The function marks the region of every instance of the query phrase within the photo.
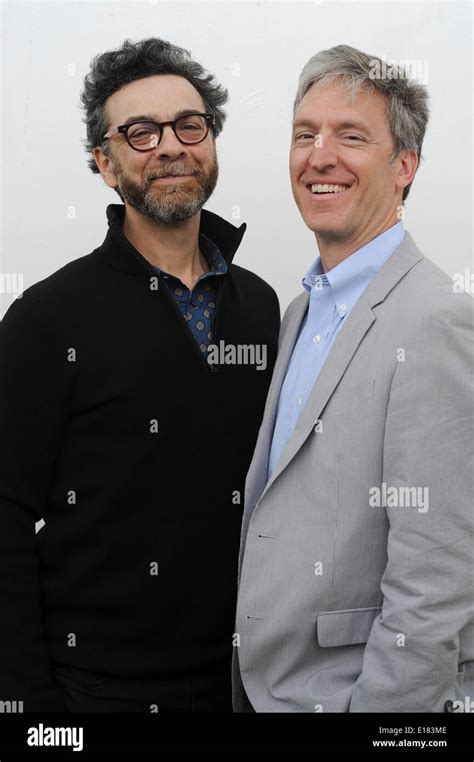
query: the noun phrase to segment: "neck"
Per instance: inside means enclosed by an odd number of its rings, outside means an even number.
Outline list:
[[[382,223],[374,228],[364,229],[351,236],[346,239],[338,239],[315,233],[318,249],[325,272],[327,272],[335,267],[365,245],[378,236],[400,221],[395,211]]]
[[[173,226],[149,220],[127,203],[122,231],[125,236],[147,261],[168,273],[178,277],[191,291],[199,276],[208,269],[207,263],[199,248],[200,210],[196,215]]]

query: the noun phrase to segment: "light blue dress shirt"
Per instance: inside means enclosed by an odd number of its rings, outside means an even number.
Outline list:
[[[406,233],[400,221],[362,247],[326,273],[319,255],[302,280],[304,288],[310,293],[308,308],[301,325],[299,335],[295,344],[280,393],[272,442],[269,458],[267,479],[269,479],[294,429],[305,404],[338,333],[344,324],[353,307],[374,276],[399,245]]]

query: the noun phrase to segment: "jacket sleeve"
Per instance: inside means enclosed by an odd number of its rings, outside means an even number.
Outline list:
[[[68,371],[66,349],[58,343],[52,321],[44,318],[42,307],[27,292],[11,306],[0,325],[0,604],[1,616],[0,639],[0,701],[23,701],[23,712],[61,712],[65,710],[59,690],[51,677],[48,652],[42,619],[41,598],[36,549],[35,523],[43,517],[47,501],[65,417],[66,392]]]
[[[386,510],[389,522],[388,560],[381,583],[383,598],[382,613],[375,619],[366,647],[362,671],[354,687],[349,712],[443,712],[445,701],[455,699],[454,688],[458,670],[460,633],[473,622],[473,568],[472,503],[474,467],[473,458],[473,312],[469,297],[453,296],[443,314],[430,316],[400,354],[393,380],[387,412],[383,459],[383,480],[388,487],[418,488],[415,508],[391,505],[372,510]]]

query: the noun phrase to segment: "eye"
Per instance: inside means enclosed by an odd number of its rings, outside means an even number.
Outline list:
[[[355,134],[349,134],[342,137],[351,141],[361,141],[364,139],[360,136]]]
[[[316,138],[315,134],[307,132],[302,132],[304,133],[297,133],[294,137],[294,142],[299,144],[303,144],[311,142],[315,140]]]
[[[155,128],[151,125],[147,124],[138,124],[130,127],[128,134],[130,138],[137,138],[150,135],[154,132]]]

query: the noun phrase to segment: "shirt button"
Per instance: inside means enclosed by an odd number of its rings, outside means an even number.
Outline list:
[[[347,305],[344,303],[339,306],[339,310],[342,312],[345,312],[347,309]]]
[[[312,340],[315,344],[319,343],[321,340],[321,339],[320,335],[315,335]]]
[[[301,405],[303,400],[302,396],[301,398],[300,396],[298,399],[298,404]]]

